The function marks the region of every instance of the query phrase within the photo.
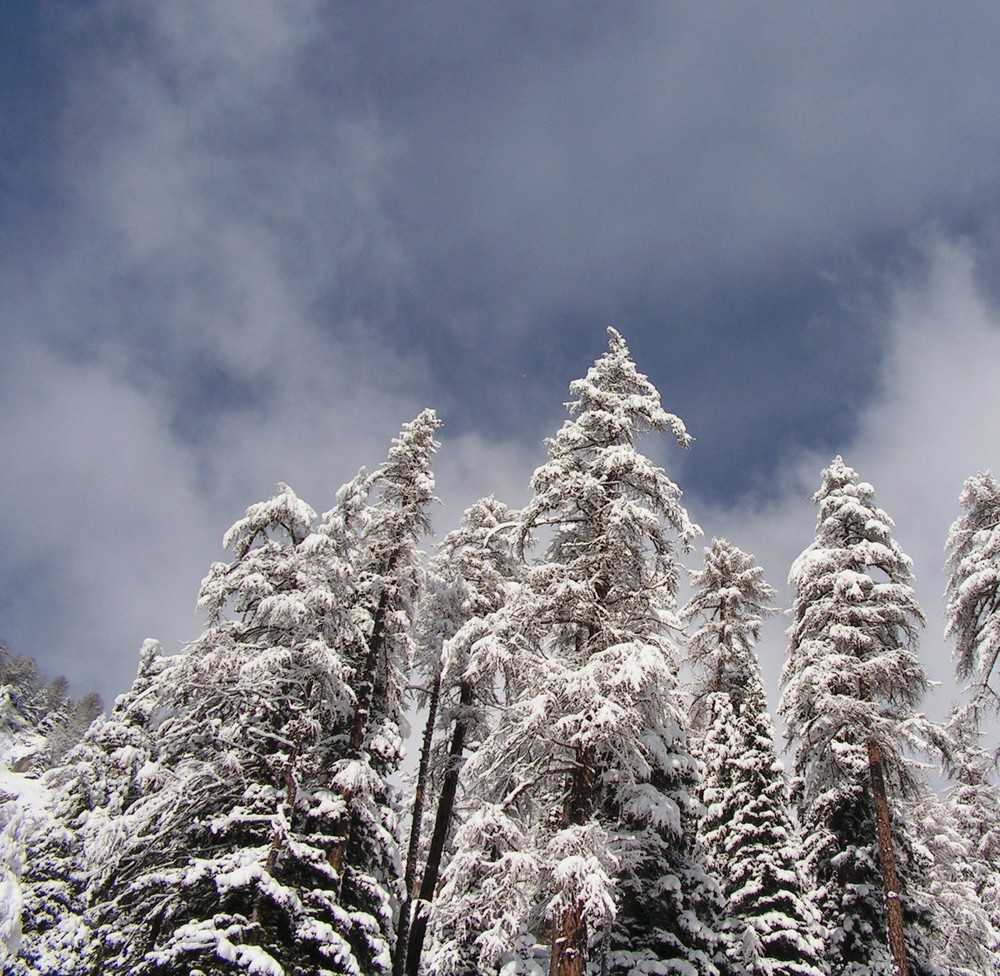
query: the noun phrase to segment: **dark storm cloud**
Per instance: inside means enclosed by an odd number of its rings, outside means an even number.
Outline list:
[[[848,429],[850,402],[871,378],[880,345],[870,320],[842,308],[826,274],[842,275],[864,257],[875,238],[899,247],[915,224],[947,216],[965,194],[996,179],[1000,129],[989,124],[999,72],[989,39],[998,25],[996,9],[807,4],[593,5],[504,5],[423,5],[354,8],[340,27],[354,54],[344,72],[406,146],[394,169],[398,178],[393,213],[409,259],[412,285],[403,297],[397,329],[445,353],[458,347],[478,374],[506,379],[504,363],[520,359],[538,379],[564,373],[567,361],[536,354],[544,341],[565,350],[594,343],[604,322],[617,321],[634,342],[654,351],[657,378],[716,426],[718,385],[704,383],[705,370],[733,376],[752,429],[746,435],[765,458],[773,444],[821,436],[824,415],[835,414],[836,434]],[[830,360],[844,342],[857,346],[856,365]]]
[[[426,358],[463,425],[517,428],[601,346],[603,325],[613,321],[656,357],[646,365],[666,388],[717,427],[715,398],[698,373],[738,363],[736,386],[754,413],[752,389],[766,384],[781,407],[756,414],[760,431],[797,404],[802,419],[840,411],[869,378],[879,347],[868,321],[844,313],[824,274],[840,274],[873,237],[898,245],[915,223],[944,216],[996,176],[1000,128],[988,124],[999,73],[988,39],[1000,16],[989,7],[906,10],[870,4],[819,5],[453,4],[294,5],[254,3],[231,16],[207,17],[197,5],[102,5],[72,35],[76,76],[64,122],[67,178],[80,197],[77,215],[101,248],[123,244],[121,261],[102,281],[81,283],[98,309],[90,334],[141,336],[145,357],[182,363],[197,347],[213,369],[265,386],[268,344],[247,322],[259,317],[254,262],[281,269],[308,324],[335,334],[349,320],[365,319],[405,354]],[[831,336],[858,344],[867,366],[830,368]],[[226,280],[218,265],[247,266],[247,280]],[[777,441],[796,439],[786,420]]]
[[[443,415],[440,528],[446,532],[463,506],[489,490],[516,504],[563,411],[567,385],[603,351],[607,323],[621,327],[639,363],[698,439],[682,462],[664,448],[664,460],[694,500],[779,505],[789,496],[780,461],[863,437],[870,406],[888,390],[885,353],[905,346],[906,327],[892,304],[898,280],[913,284],[936,260],[919,239],[928,227],[965,234],[982,279],[997,265],[984,257],[1000,235],[997,10],[992,5],[521,3],[335,3],[274,0],[107,0],[0,10],[0,36],[14,46],[0,93],[0,326],[7,338],[0,395],[4,457],[17,458],[17,497],[34,499],[31,521],[12,509],[0,515],[0,636],[66,670],[85,645],[122,686],[142,637],[192,638],[194,594],[227,524],[282,479],[321,509],[360,463],[377,464],[401,423],[429,404]]]

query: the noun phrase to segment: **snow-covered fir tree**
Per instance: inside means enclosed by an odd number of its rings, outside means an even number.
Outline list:
[[[663,471],[636,450],[636,437],[649,430],[671,433],[682,446],[691,440],[679,418],[664,411],[655,388],[637,369],[621,336],[611,328],[609,350],[571,390],[570,419],[548,444],[549,459],[532,477],[533,498],[521,516],[520,537],[543,533],[550,540],[542,558],[530,565],[519,590],[480,641],[482,656],[505,662],[516,677],[511,703],[467,765],[467,783],[476,807],[456,835],[456,848],[435,913],[444,938],[433,952],[429,972],[527,971],[543,962],[554,976],[581,974],[591,965],[613,973],[672,972],[715,974],[720,944],[717,932],[721,893],[707,874],[694,843],[696,765],[690,753],[676,683],[676,649],[671,635],[678,582],[677,550],[699,533],[680,503],[680,491]]]
[[[327,783],[332,765],[340,757],[353,706],[349,668],[341,649],[355,635],[347,609],[351,575],[326,536],[311,531],[316,514],[284,484],[274,498],[249,508],[223,540],[234,556],[231,563],[216,563],[201,587],[200,604],[208,613],[207,631],[156,681],[156,766],[148,772],[144,794],[125,814],[131,833],[97,910],[102,920],[100,951],[104,971],[129,973],[250,972],[354,973],[360,970],[359,959],[376,964],[387,952],[372,914],[344,909],[337,888],[340,879],[326,858],[332,824],[340,814],[340,799]]]
[[[899,802],[918,788],[921,775],[910,755],[927,748],[928,725],[916,711],[929,683],[914,650],[924,617],[911,588],[912,564],[892,536],[892,519],[874,504],[874,490],[838,457],[823,472],[822,486],[813,498],[819,507],[815,540],[794,563],[788,580],[795,593],[788,659],[783,672],[781,710],[794,751],[794,771],[799,778],[800,819],[807,834],[807,865],[817,881],[819,900],[829,932],[826,956],[832,972],[854,975],[928,971],[931,965],[918,923],[918,904],[908,899],[918,865],[912,856],[913,838]]]
[[[995,790],[977,788],[961,781],[949,789],[943,799],[927,787],[919,791],[904,804],[903,813],[913,828],[913,852],[923,884],[910,894],[914,901],[921,903],[929,925],[927,945],[936,964],[950,976],[998,976],[1000,972],[1000,932],[997,927],[997,898],[1000,881],[997,842],[1000,835],[1000,808]]]
[[[413,660],[417,605],[424,576],[418,544],[430,528],[428,507],[435,499],[430,462],[439,445],[433,437],[440,424],[434,412],[426,409],[404,428],[392,444],[387,461],[370,477],[364,470],[341,490],[337,506],[325,516],[320,531],[335,541],[351,565],[358,597],[350,610],[363,639],[352,646],[355,700],[346,752],[334,771],[334,783],[343,802],[343,813],[330,854],[331,863],[343,876],[343,887],[353,889],[362,901],[371,899],[369,878],[382,878],[390,900],[384,907],[391,913],[381,916],[387,943],[393,942],[398,906],[405,896],[401,888],[402,860],[396,842],[396,827],[385,820],[386,810],[396,811],[388,778],[397,771],[403,749],[405,693]]]
[[[23,937],[20,955],[7,966],[12,976],[70,976],[92,972],[97,962],[96,949],[101,937],[101,918],[90,907],[99,900],[106,880],[114,873],[128,833],[127,811],[143,792],[143,779],[153,754],[148,722],[157,705],[148,693],[154,678],[167,663],[155,641],[146,641],[140,654],[139,673],[132,690],[118,698],[110,716],[100,716],[91,724],[81,742],[41,777],[39,784],[45,797],[44,815],[37,809],[23,811],[23,825],[25,870],[21,879]]]
[[[132,836],[108,888],[100,948],[106,972],[230,972],[302,974],[376,974],[389,968],[400,871],[389,777],[400,758],[402,697],[417,571],[415,540],[426,524],[426,503],[434,483],[427,464],[434,448],[435,416],[425,411],[395,441],[383,467],[350,483],[319,526],[314,511],[283,484],[274,498],[252,507],[224,538],[234,560],[216,564],[202,586],[200,604],[209,614],[208,628],[159,682],[156,768],[148,774],[146,793],[127,813]]]
[[[977,904],[962,906],[961,911],[973,917],[957,924],[948,941],[949,949],[957,944],[963,961],[985,950],[990,961],[981,971],[994,975],[1000,971],[1000,790],[996,784],[996,757],[989,757],[980,742],[983,719],[1000,711],[1000,693],[997,682],[1000,653],[1000,484],[990,472],[981,472],[965,480],[959,502],[964,512],[951,526],[946,545],[950,573],[945,592],[947,624],[946,635],[954,640],[953,656],[958,679],[965,684],[965,701],[954,709],[948,727],[954,746],[949,757],[949,771],[954,782],[947,795],[944,814],[949,828],[959,832],[963,853],[942,867],[947,878],[957,877],[971,884]],[[977,909],[984,911],[992,934],[983,937]],[[939,857],[934,866],[939,873],[942,869]]]
[[[513,535],[518,526],[517,514],[492,496],[480,500],[465,512],[460,527],[446,535],[428,569],[426,591],[420,605],[418,651],[415,672],[425,683],[427,714],[415,789],[406,875],[407,895],[400,918],[393,972],[417,976],[426,935],[430,905],[434,897],[453,828],[463,758],[469,743],[480,740],[497,708],[504,678],[479,660],[474,650],[478,639],[489,631],[493,617],[515,592],[524,564],[516,554]],[[426,806],[428,843],[420,844]]]
[[[1000,688],[997,684],[1000,658],[1000,484],[990,472],[981,472],[966,480],[959,500],[964,512],[953,524],[947,541],[949,576],[946,592],[948,625],[946,634],[954,638],[954,656],[958,678],[969,683],[971,694],[964,711],[970,722],[977,725],[982,711],[996,712],[1000,707]]]
[[[62,789],[63,764],[80,748],[73,749],[101,710],[101,698],[94,692],[78,700],[69,697],[67,679],[60,677],[46,683],[33,660],[16,654],[0,643],[0,957],[6,973],[69,976],[81,970],[91,934],[83,919],[87,874],[84,867],[81,813],[74,791]]]
[[[695,672],[691,687],[693,724],[699,734],[699,757],[703,765],[702,796],[705,810],[700,828],[707,856],[721,882],[731,912],[746,928],[733,954],[751,971],[774,976],[822,976],[822,935],[817,912],[807,897],[807,886],[801,870],[801,843],[790,812],[787,784],[774,745],[775,735],[754,650],[763,618],[770,613],[775,593],[753,558],[724,539],[714,539],[705,551],[703,569],[692,574],[693,592],[681,616],[696,628],[689,638],[688,655]]]
[[[47,682],[43,679],[34,660],[15,653],[0,641],[0,763],[5,768],[38,776],[57,763],[80,740],[90,724],[101,712],[103,706],[99,695],[91,693],[78,700],[69,697],[67,678],[60,676]]]

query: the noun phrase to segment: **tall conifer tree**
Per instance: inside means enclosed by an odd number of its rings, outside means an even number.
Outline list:
[[[513,535],[518,525],[517,514],[491,496],[478,502],[465,512],[461,526],[447,535],[429,566],[426,593],[421,602],[418,653],[415,670],[427,683],[427,714],[415,792],[406,875],[406,898],[401,912],[393,974],[418,975],[430,910],[453,829],[463,757],[469,744],[481,739],[497,709],[504,678],[493,664],[485,663],[474,649],[481,636],[489,633],[493,618],[515,591],[524,565],[514,552]],[[425,805],[428,811],[427,844],[421,845],[421,830]]]
[[[966,719],[977,725],[984,710],[994,713],[1000,710],[1000,551],[1000,483],[988,472],[982,472],[966,480],[959,500],[964,512],[952,525],[947,544],[950,573],[946,591],[948,623],[946,634],[955,639],[954,657],[958,678],[969,682],[971,693],[963,712]]]
[[[225,537],[233,561],[215,565],[203,584],[199,602],[210,618],[204,634],[157,680],[156,764],[148,774],[146,792],[127,812],[132,831],[102,903],[102,948],[108,973],[283,973],[287,976],[373,976],[388,971],[401,882],[390,776],[399,764],[404,686],[411,648],[412,608],[420,578],[415,542],[426,526],[436,417],[426,410],[394,441],[387,462],[371,476],[361,475],[342,490],[336,508],[318,525],[315,512],[283,484],[274,498],[251,507]]]
[[[21,954],[4,969],[13,976],[89,976],[97,965],[108,921],[91,907],[102,900],[107,879],[115,874],[121,856],[128,846],[130,806],[144,794],[144,776],[154,758],[154,746],[149,731],[150,717],[159,705],[150,690],[157,675],[169,664],[156,641],[147,640],[141,649],[138,675],[130,692],[119,696],[109,717],[98,716],[79,743],[59,763],[40,778],[47,802],[43,817],[27,815],[25,825],[25,873],[20,882],[23,894]]]
[[[706,852],[721,881],[731,912],[747,926],[740,956],[752,971],[770,976],[822,976],[822,935],[816,910],[806,896],[806,885],[801,870],[801,844],[790,813],[787,786],[774,746],[774,735],[754,646],[775,594],[752,558],[724,539],[715,539],[705,551],[703,569],[692,575],[693,593],[681,616],[697,628],[689,639],[689,657],[697,675],[692,683],[694,725],[699,734],[704,815],[700,826]]]
[[[512,703],[466,768],[479,806],[456,836],[456,854],[447,871],[440,917],[460,924],[482,970],[508,959],[516,967],[519,948],[537,939],[553,976],[582,975],[591,960],[615,973],[652,972],[661,966],[714,975],[719,892],[706,874],[693,842],[696,771],[686,740],[685,718],[677,697],[675,647],[670,632],[678,583],[677,550],[699,533],[680,503],[680,492],[664,472],[636,450],[635,440],[646,431],[669,432],[684,447],[691,440],[679,418],[664,411],[654,386],[636,369],[622,336],[610,328],[610,348],[582,379],[571,384],[571,418],[548,444],[549,459],[532,477],[534,497],[520,517],[522,540],[537,532],[551,539],[541,559],[529,565],[526,578],[484,642],[509,660],[518,680]],[[462,972],[462,931],[436,952],[433,972]]]
[[[376,971],[387,950],[371,911],[344,909],[336,888],[338,877],[327,862],[327,839],[338,812],[338,796],[324,783],[330,768],[342,752],[352,710],[351,671],[341,649],[354,637],[349,611],[350,573],[326,537],[312,531],[316,513],[283,484],[274,498],[250,507],[224,538],[233,562],[215,564],[202,586],[200,600],[209,617],[205,633],[157,680],[156,768],[149,773],[146,793],[127,813],[132,830],[102,907],[104,970],[110,972],[180,974],[195,970],[210,972],[356,973],[362,964]]]
[[[923,971],[928,964],[917,927],[904,923],[909,858],[907,832],[897,803],[919,784],[919,774],[909,754],[926,749],[928,727],[916,710],[929,684],[914,650],[924,617],[911,588],[912,564],[892,537],[892,519],[874,504],[874,490],[838,457],[823,471],[823,484],[813,499],[819,506],[815,541],[795,561],[789,579],[795,593],[788,659],[784,669],[781,709],[790,739],[795,742],[794,769],[800,780],[801,819],[808,836],[808,860],[820,888],[821,902],[829,932],[827,955],[833,970],[847,974]]]

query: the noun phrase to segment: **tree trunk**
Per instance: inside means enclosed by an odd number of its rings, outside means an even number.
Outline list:
[[[881,750],[874,740],[869,740],[867,747],[874,802],[877,839],[885,896],[889,948],[894,960],[897,976],[906,976],[908,972],[904,924],[899,882],[896,870],[891,830],[890,814],[886,794]]]
[[[373,618],[372,634],[369,640],[362,677],[357,687],[357,701],[353,718],[348,754],[353,758],[360,758],[376,684],[378,660],[385,643],[385,622],[389,607],[389,597],[383,588]],[[350,812],[352,797],[350,790],[341,790],[340,794],[345,803],[345,814],[339,835],[332,843],[327,856],[328,862],[341,878],[342,883],[347,849],[353,828],[353,817]]]
[[[576,897],[553,924],[553,937],[550,964],[550,976],[584,976],[587,964],[588,934],[582,906]],[[583,825],[591,817],[595,774],[595,757],[593,748],[585,747],[576,750],[576,766],[572,776],[564,810],[564,825]]]
[[[420,961],[428,923],[428,908],[433,899],[440,873],[444,849],[450,827],[456,799],[461,763],[467,731],[465,711],[472,702],[473,688],[471,683],[463,681],[460,694],[460,708],[449,746],[448,761],[438,805],[426,863],[417,896],[416,913],[412,921],[406,956],[406,976],[418,976]]]
[[[393,959],[392,976],[403,976],[408,951],[415,883],[426,787],[429,776],[431,751],[441,688],[441,673],[439,669],[430,695],[428,713],[422,738],[421,753],[412,808],[412,818],[404,877],[404,899],[400,909],[396,944]]]
[[[294,768],[301,745],[302,738],[301,733],[296,740],[285,767],[285,798],[284,802],[289,829],[293,821],[298,785],[295,777]],[[276,824],[272,831],[271,843],[265,865],[265,871],[268,876],[273,876],[281,850],[286,840],[285,832]],[[251,920],[256,926],[261,924],[264,895],[262,890],[258,890],[255,900]]]
[[[550,976],[584,976],[587,964],[587,932],[580,902],[575,900],[572,905],[564,911],[561,917],[553,926],[553,940],[550,963]]]

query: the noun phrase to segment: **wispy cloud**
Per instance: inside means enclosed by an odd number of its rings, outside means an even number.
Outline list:
[[[440,6],[239,0],[99,3],[45,8],[49,85],[0,108],[36,155],[18,162],[18,187],[29,170],[33,204],[0,200],[0,325],[9,341],[0,367],[0,441],[14,499],[0,514],[0,637],[105,694],[128,684],[140,639],[157,635],[171,648],[198,632],[193,598],[228,524],[283,479],[321,510],[358,466],[378,464],[392,435],[424,406],[438,407],[445,422],[438,466],[442,532],[475,497],[491,491],[517,505],[561,415],[566,386],[603,350],[605,324],[620,325],[639,361],[698,439],[689,455],[662,454],[706,530],[757,551],[775,583],[813,532],[809,497],[834,449],[874,482],[916,564],[929,613],[938,605],[940,552],[963,476],[991,463],[973,431],[997,413],[986,376],[990,356],[958,356],[965,346],[993,350],[995,312],[976,286],[973,250],[945,242],[929,247],[926,276],[885,277],[913,228],[938,218],[948,240],[952,216],[993,180],[1000,128],[990,121],[999,73],[987,30],[951,10],[926,22],[856,4],[753,14],[742,4],[708,7],[538,4]],[[874,282],[840,274],[851,261],[877,269]]]

